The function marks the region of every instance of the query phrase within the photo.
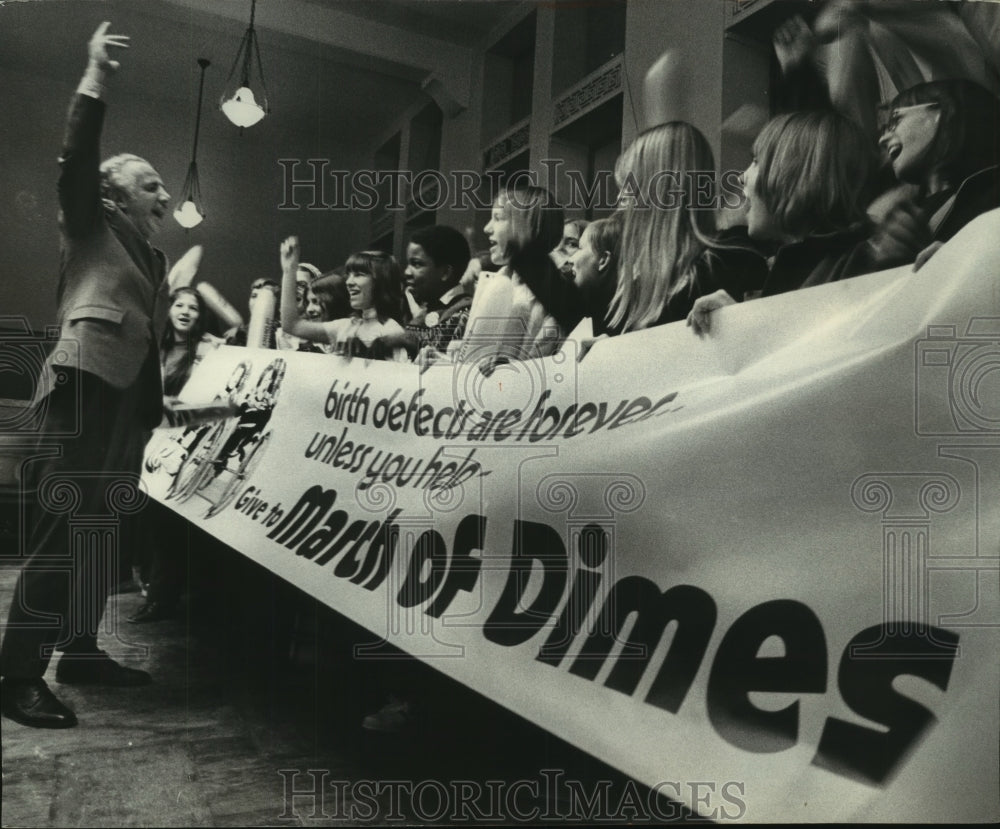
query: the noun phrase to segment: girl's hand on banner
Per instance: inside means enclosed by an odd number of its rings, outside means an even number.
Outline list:
[[[942,241],[935,241],[925,248],[918,254],[914,263],[913,270],[915,272],[919,270],[944,244]]]
[[[596,337],[583,339],[579,342],[579,352],[577,358],[577,362],[581,362],[597,342],[608,339],[608,334],[602,334]]]
[[[693,329],[695,334],[699,336],[710,333],[711,326],[710,319],[710,314],[717,309],[732,305],[736,302],[726,291],[721,289],[713,293],[702,297],[695,301],[691,311],[687,317],[687,325]]]
[[[450,363],[451,361],[447,354],[431,346],[424,346],[418,353],[414,361],[418,365],[421,374],[433,365]]]

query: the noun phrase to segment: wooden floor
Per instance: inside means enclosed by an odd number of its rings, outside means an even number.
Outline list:
[[[376,736],[360,729],[361,718],[383,703],[385,690],[371,670],[360,670],[350,659],[351,644],[364,632],[225,548],[198,551],[212,565],[195,573],[177,619],[135,626],[124,620],[143,601],[138,592],[118,593],[109,600],[107,616],[120,620],[118,637],[104,636],[100,644],[128,664],[151,671],[155,684],[141,689],[95,689],[56,684],[54,660],[46,676],[52,690],[77,712],[80,722],[74,729],[52,731],[27,728],[3,718],[2,826],[18,827],[219,826],[469,824],[460,814],[436,819],[431,797],[416,809],[407,796],[378,791],[377,806],[337,799],[335,781],[538,781],[541,769],[555,769],[590,786],[604,779],[621,788],[624,777],[461,686],[427,669],[422,678],[423,698],[429,702],[416,728],[404,736]],[[0,612],[4,621],[18,570],[17,561],[0,564]],[[323,800],[286,794],[315,787],[315,781],[325,784]],[[545,801],[526,804],[523,813],[545,813]],[[520,821],[494,818],[493,825]]]

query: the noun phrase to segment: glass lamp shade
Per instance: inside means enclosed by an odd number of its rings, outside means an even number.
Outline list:
[[[257,103],[253,92],[249,87],[243,86],[238,89],[231,98],[224,100],[221,105],[222,111],[234,125],[243,128],[252,126],[260,121],[266,115],[264,108]]]
[[[203,221],[204,217],[193,200],[189,199],[179,205],[175,210],[173,215],[175,219],[183,228],[188,229],[192,228],[198,225]]]

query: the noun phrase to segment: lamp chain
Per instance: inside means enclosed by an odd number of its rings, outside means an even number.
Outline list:
[[[198,144],[200,128],[200,121],[202,109],[204,82],[206,68],[210,65],[210,61],[204,58],[199,58],[198,62],[201,69],[195,131],[192,154],[192,161],[196,161],[196,156]]]
[[[250,68],[252,53],[256,40],[254,25],[256,0],[252,0],[250,22],[246,34],[246,47],[244,56],[243,75],[243,86],[249,87]]]

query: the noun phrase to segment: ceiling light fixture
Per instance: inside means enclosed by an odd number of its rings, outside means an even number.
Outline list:
[[[200,127],[205,71],[211,62],[204,58],[199,58],[198,63],[201,68],[197,113],[192,153],[192,157],[177,207],[173,214],[176,221],[183,227],[188,230],[200,224],[205,216],[201,198],[196,157]]]
[[[256,0],[252,0],[250,23],[244,34],[220,102],[220,108],[231,122],[242,130],[259,122],[269,111],[258,42],[254,25]],[[251,64],[256,58],[256,73],[259,84],[259,93],[260,103],[251,86]]]

